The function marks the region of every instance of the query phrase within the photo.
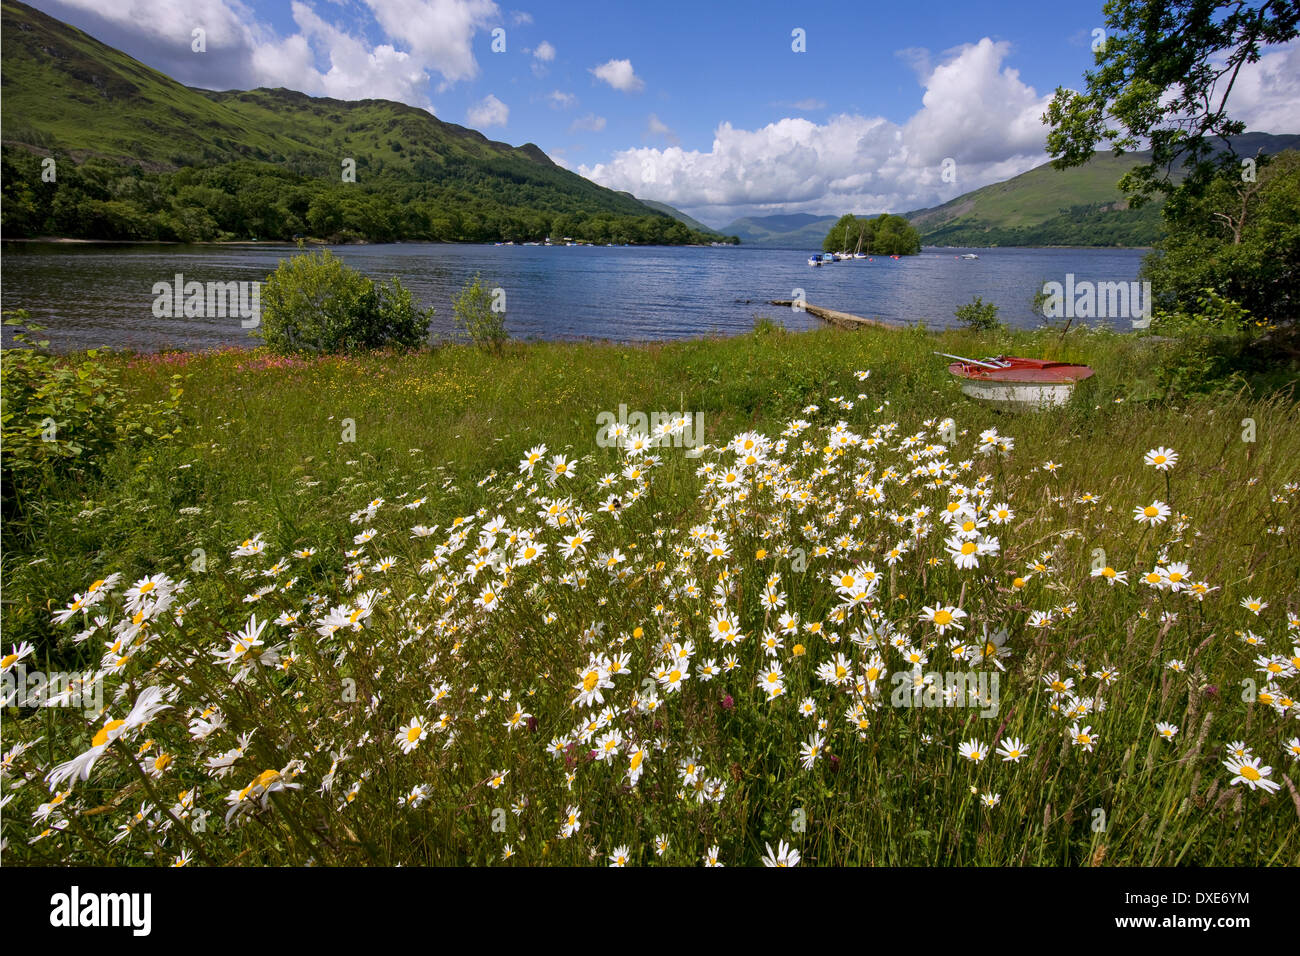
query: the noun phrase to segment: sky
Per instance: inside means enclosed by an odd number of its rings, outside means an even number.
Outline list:
[[[1042,114],[1058,85],[1080,90],[1103,19],[1102,0],[1012,0],[1008,2],[770,3],[763,0],[496,2],[489,0],[31,0],[33,5],[188,85],[211,89],[286,87],[317,96],[396,99],[513,145],[536,143],[557,163],[605,186],[670,204],[716,228],[748,215],[907,212],[1013,176],[1047,161]],[[1229,111],[1254,131],[1300,133],[1300,41],[1270,50],[1242,74],[1233,90]],[[195,29],[202,29],[205,49],[195,52]]]

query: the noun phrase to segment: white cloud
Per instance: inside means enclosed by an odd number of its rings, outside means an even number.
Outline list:
[[[953,58],[931,70],[924,82],[923,108],[906,123],[903,136],[917,159],[923,164],[938,164],[946,157],[959,157],[967,163],[995,162],[1009,156],[1035,154],[1042,150],[1046,134],[1041,120],[1052,94],[1040,95],[1020,81],[1018,70],[1000,67],[1009,50],[1009,44],[986,39],[960,47]]]
[[[659,119],[656,114],[652,113],[648,117],[643,139],[662,139],[674,145],[678,144],[680,140],[674,131]]]
[[[597,132],[602,131],[606,125],[606,121],[605,117],[595,115],[590,113],[574,121],[569,128],[570,133],[583,130]]]
[[[825,109],[827,105],[825,101],[813,98],[802,99],[791,104],[792,108],[803,111],[811,111]]]
[[[241,89],[283,86],[306,93],[347,99],[383,97],[430,109],[427,84],[436,76],[444,86],[478,76],[479,68],[473,52],[473,36],[499,18],[499,9],[492,0],[364,0],[386,42],[371,44],[357,28],[326,21],[311,4],[295,0],[290,5],[295,31],[282,36],[238,0],[37,0],[36,5],[51,15],[68,22],[187,84],[208,89]],[[201,26],[206,32],[207,52],[199,56],[191,51],[192,29]]]
[[[493,126],[507,126],[509,114],[509,107],[494,95],[490,94],[467,110],[467,121],[470,126],[477,129],[482,129]]]
[[[531,14],[525,11],[513,11],[511,15],[512,23],[516,26],[527,25],[533,23],[533,18]]]
[[[577,98],[574,94],[563,92],[557,89],[546,95],[546,99],[551,107],[557,109],[567,109],[577,104]]]
[[[636,75],[629,59],[611,59],[605,63],[591,69],[596,78],[623,92],[638,92],[644,89],[644,81]]]
[[[555,47],[547,41],[543,40],[533,51],[533,55],[538,61],[549,62],[555,59],[556,52]]]
[[[950,51],[947,59],[925,75],[923,105],[903,126],[880,117],[838,114],[819,124],[802,118],[786,118],[756,130],[736,129],[729,121],[719,124],[709,151],[645,147],[620,151],[607,162],[578,168],[583,175],[609,187],[665,202],[707,218],[778,212],[809,212],[818,214],[900,212],[939,203],[960,193],[1017,174],[1044,162],[1045,127],[1037,120],[1049,100],[1021,82],[1016,70],[1001,67],[1007,46],[987,39]],[[951,157],[957,162],[957,184],[942,182],[942,160]]]
[[[1243,65],[1229,95],[1228,112],[1232,119],[1244,122],[1247,130],[1274,133],[1300,133],[1300,40],[1273,47],[1261,56],[1257,63]]]

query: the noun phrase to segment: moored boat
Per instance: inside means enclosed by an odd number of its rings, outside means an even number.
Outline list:
[[[970,397],[1016,410],[1031,410],[1064,405],[1069,399],[1076,383],[1094,375],[1094,370],[1085,365],[1007,356],[977,360],[940,353],[935,353],[954,360],[948,367],[949,373],[959,380],[962,392]]]

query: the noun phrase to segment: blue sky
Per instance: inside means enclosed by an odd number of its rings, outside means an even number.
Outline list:
[[[745,214],[907,211],[1010,177],[1044,161],[1042,109],[1058,84],[1077,88],[1092,59],[1093,30],[1104,26],[1100,1],[787,4],[744,2],[573,2],[502,4],[481,0],[35,0],[35,5],[190,85],[221,89],[284,85],[314,95],[399,99],[512,144],[535,142],[557,162],[603,184],[669,202],[717,227]],[[1300,44],[1269,53],[1233,91],[1239,114],[1253,130],[1300,132]],[[192,51],[194,28],[206,30],[206,52]],[[805,30],[805,52],[792,50],[794,29]]]

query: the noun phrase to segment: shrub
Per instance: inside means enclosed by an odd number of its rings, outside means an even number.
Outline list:
[[[118,380],[118,369],[101,361],[101,350],[92,349],[78,356],[58,356],[48,351],[48,341],[34,341],[30,336],[41,328],[29,323],[26,310],[16,310],[3,324],[20,330],[13,337],[20,347],[4,348],[0,356],[0,468],[3,480],[3,507],[7,517],[22,513],[24,504],[45,482],[97,475],[106,457],[117,448],[174,437],[179,431],[180,375],[172,376],[170,398],[149,403],[133,400]]]
[[[993,303],[983,303],[981,296],[975,296],[971,302],[960,307],[955,311],[955,315],[966,328],[976,331],[992,331],[1001,329],[1002,325],[998,319],[998,306]]]
[[[1248,376],[1260,371],[1260,365],[1271,363],[1269,357],[1258,354],[1257,345],[1269,330],[1267,324],[1256,321],[1245,307],[1209,289],[1204,289],[1193,311],[1156,311],[1149,331],[1161,339],[1155,368],[1157,382],[1167,397],[1179,397],[1197,393],[1235,390],[1248,382]]]
[[[315,253],[297,255],[281,262],[274,273],[269,276],[262,291],[262,325],[256,334],[277,354],[326,353],[352,353],[390,347],[409,350],[424,341],[434,309],[416,309],[410,292],[394,277],[388,285],[378,284],[345,264],[326,249]]]
[[[762,336],[776,334],[781,334],[786,331],[783,325],[771,317],[764,315],[755,315],[753,329],[755,334]]]
[[[498,354],[508,337],[505,327],[504,309],[498,311],[494,306],[493,294],[483,286],[480,275],[476,273],[472,282],[463,287],[453,301],[454,324],[458,327],[463,328],[473,343]]]

